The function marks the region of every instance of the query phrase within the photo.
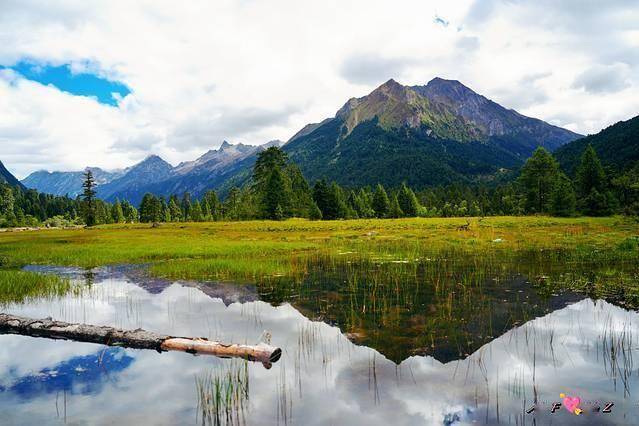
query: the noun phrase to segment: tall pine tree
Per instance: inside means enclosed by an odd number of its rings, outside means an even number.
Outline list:
[[[593,147],[589,144],[582,155],[580,164],[577,170],[576,177],[576,181],[579,198],[579,207],[582,213],[589,216],[601,216],[610,214],[610,207],[612,195],[607,188],[607,180],[605,172],[597,155]]]
[[[82,196],[83,204],[83,214],[84,220],[87,226],[93,226],[97,223],[96,216],[96,200],[95,181],[91,170],[87,170],[84,175],[83,190]]]
[[[551,198],[555,183],[559,175],[559,167],[557,162],[549,152],[544,147],[539,147],[527,161],[521,171],[518,181],[522,187],[525,198],[525,207],[528,212],[533,213],[548,213],[551,209]]]
[[[384,218],[388,216],[390,209],[390,202],[387,194],[384,188],[381,184],[378,184],[374,193],[372,203],[372,207],[375,212],[375,216],[378,218]]]

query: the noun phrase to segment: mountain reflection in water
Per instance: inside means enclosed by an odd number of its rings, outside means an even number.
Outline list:
[[[121,270],[100,269],[91,274],[92,287],[79,294],[5,307],[6,312],[37,318],[49,316],[60,320],[138,328],[177,335],[203,336],[230,342],[255,343],[265,329],[272,333],[274,344],[284,349],[283,358],[268,371],[258,364],[249,364],[249,397],[241,420],[248,424],[448,424],[569,424],[632,424],[637,417],[638,374],[632,360],[639,350],[636,333],[637,314],[602,301],[593,301],[569,293],[545,299],[528,290],[524,277],[514,275],[507,287],[510,291],[479,302],[477,306],[491,309],[465,312],[469,319],[463,337],[489,328],[474,329],[480,315],[494,333],[460,346],[460,341],[437,340],[428,349],[420,349],[417,329],[426,325],[439,326],[442,321],[428,322],[429,306],[420,302],[388,323],[397,337],[385,342],[384,322],[375,321],[376,331],[365,319],[338,314],[331,315],[319,299],[338,305],[342,295],[327,291],[306,293],[298,291],[286,302],[253,287],[210,283],[173,283],[149,279]],[[51,424],[74,423],[101,424],[192,424],[199,420],[196,380],[225,367],[231,360],[172,353],[103,348],[95,345],[7,335],[0,337],[0,414],[3,424]],[[562,410],[550,415],[550,405],[563,393],[581,396],[587,412],[578,417]],[[594,402],[616,402],[612,414],[594,414],[588,410]],[[84,271],[56,270],[82,280]],[[533,414],[523,413],[536,399],[539,409]],[[397,324],[418,324],[403,333]],[[60,391],[64,391],[64,415],[59,408]],[[360,324],[360,335],[352,334],[353,324]],[[528,310],[514,309],[527,299]],[[68,377],[61,381],[60,371]]]

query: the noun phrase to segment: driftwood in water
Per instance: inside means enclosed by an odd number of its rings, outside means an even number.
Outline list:
[[[221,357],[234,357],[261,362],[268,368],[281,357],[281,350],[266,343],[260,343],[255,345],[226,344],[201,338],[191,338],[163,335],[139,329],[135,330],[123,330],[110,327],[68,323],[50,319],[33,319],[0,313],[0,334],[12,334],[95,343],[111,346],[118,346],[137,349],[151,349],[159,351],[180,351],[195,354],[203,354]]]

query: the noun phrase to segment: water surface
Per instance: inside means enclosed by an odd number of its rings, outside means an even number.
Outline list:
[[[639,416],[637,366],[633,363],[639,349],[636,330],[638,313],[570,292],[542,293],[531,285],[532,278],[512,270],[486,271],[467,280],[468,272],[446,273],[445,289],[417,273],[378,285],[379,274],[363,272],[353,276],[353,265],[344,264],[327,271],[313,271],[301,282],[276,281],[266,285],[219,283],[180,283],[149,278],[136,267],[105,268],[88,271],[65,268],[29,268],[69,276],[85,290],[62,297],[5,306],[2,311],[35,318],[50,317],[66,321],[144,329],[173,335],[202,336],[227,342],[257,343],[265,329],[272,333],[272,343],[283,349],[282,359],[269,370],[258,363],[247,363],[247,398],[232,406],[233,416],[219,419],[237,424],[461,425],[468,424],[634,424]],[[104,347],[99,345],[6,335],[0,337],[0,418],[3,424],[199,424],[210,419],[197,384],[244,368],[243,361]],[[580,396],[585,413],[577,417],[562,409],[551,415],[550,408],[562,393]],[[592,408],[614,402],[612,413],[593,413]],[[538,409],[529,414],[524,413],[536,400]]]

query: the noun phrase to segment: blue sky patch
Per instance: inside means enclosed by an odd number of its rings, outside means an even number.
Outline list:
[[[20,62],[14,66],[8,67],[0,66],[0,69],[5,68],[11,69],[20,74],[25,78],[46,85],[51,85],[62,91],[75,95],[94,97],[101,103],[117,107],[118,97],[123,97],[130,93],[129,88],[120,82],[115,81],[111,81],[91,73],[86,72],[80,73],[73,73],[69,64],[59,66],[45,65],[27,62]],[[118,94],[114,97],[113,93]]]

